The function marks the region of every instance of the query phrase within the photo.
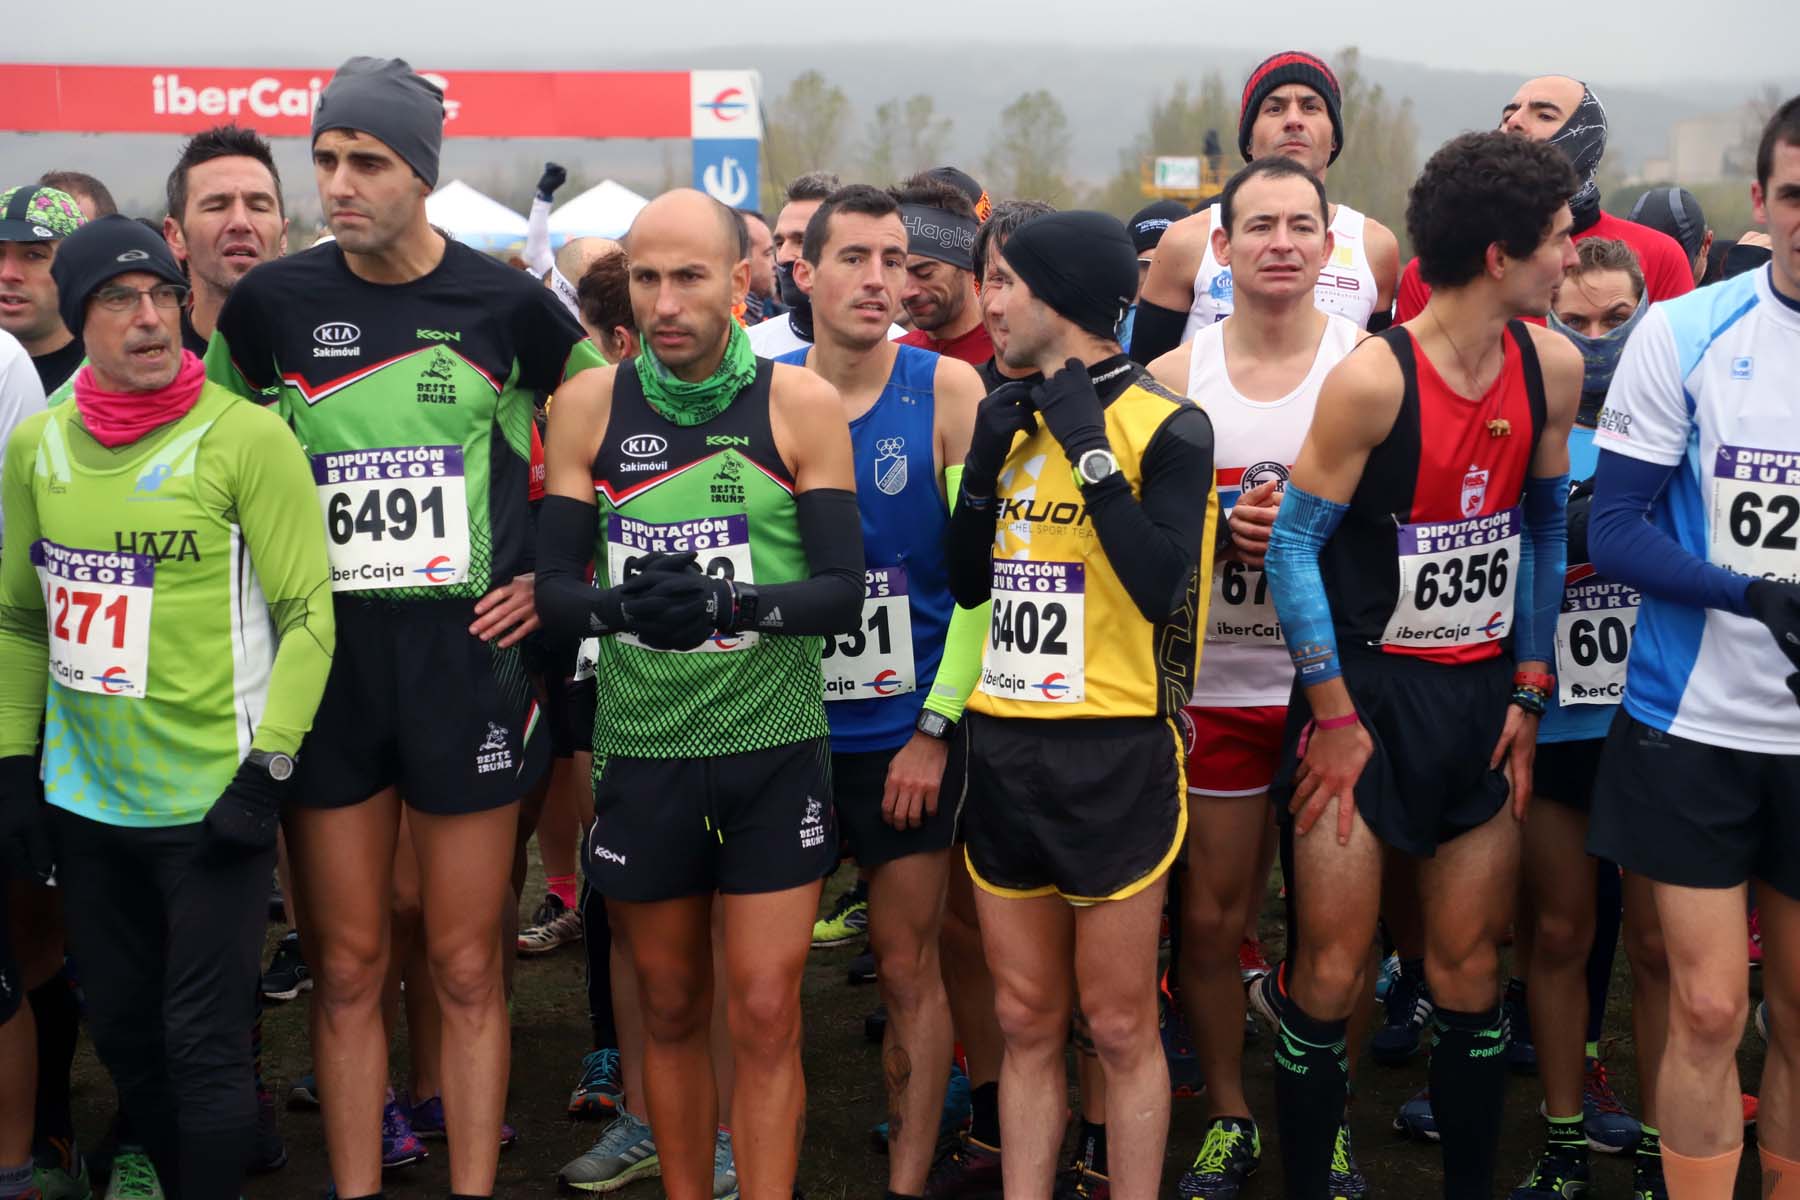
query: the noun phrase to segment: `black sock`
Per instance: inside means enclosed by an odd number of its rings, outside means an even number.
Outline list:
[[[249,1156],[255,1137],[254,1124],[232,1129],[213,1131],[185,1131],[180,1134],[180,1190],[177,1194],[185,1200],[235,1200],[239,1197]]]
[[[70,1070],[79,1034],[79,1007],[70,981],[65,971],[61,971],[28,994],[35,1022],[38,1068],[34,1112],[34,1150],[54,1150],[65,1157],[74,1153],[74,1136],[70,1092]]]
[[[1485,1200],[1492,1195],[1496,1155],[1503,1110],[1506,1069],[1504,1051],[1506,1042],[1499,1006],[1475,1014],[1437,1007],[1435,1014],[1436,1043],[1431,1055],[1429,1075],[1433,1109],[1439,1128],[1444,1168],[1444,1194],[1450,1200],[1478,1197]]]
[[[988,1146],[998,1148],[1001,1144],[998,1104],[998,1082],[988,1082],[973,1088],[971,1094],[971,1114],[970,1137]]]
[[[1076,1149],[1077,1160],[1083,1162],[1088,1170],[1101,1175],[1108,1175],[1106,1128],[1104,1122],[1094,1123],[1083,1118]]]
[[[1662,1169],[1662,1160],[1660,1138],[1660,1130],[1644,1124],[1640,1129],[1640,1134],[1634,1148],[1634,1169],[1638,1172],[1654,1171],[1659,1177]]]
[[[1278,984],[1278,1011],[1281,1018],[1274,1051],[1276,1103],[1280,1147],[1288,1196],[1312,1198],[1326,1195],[1338,1127],[1342,1119],[1347,1095],[1346,1020],[1322,1021],[1305,1014],[1286,992],[1285,963]]]
[[[1547,1146],[1563,1154],[1586,1158],[1588,1150],[1582,1115],[1566,1118],[1546,1117]]]

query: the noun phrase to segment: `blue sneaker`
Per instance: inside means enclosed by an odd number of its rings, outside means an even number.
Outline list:
[[[1365,1200],[1368,1194],[1368,1184],[1356,1162],[1350,1130],[1346,1122],[1340,1122],[1336,1136],[1328,1183],[1330,1200]]]
[[[1583,1101],[1584,1130],[1590,1148],[1600,1153],[1611,1154],[1627,1153],[1635,1148],[1641,1131],[1640,1122],[1629,1114],[1612,1089],[1605,1066],[1596,1056],[1586,1059]]]
[[[310,1071],[297,1079],[291,1086],[288,1097],[288,1105],[289,1109],[300,1108],[318,1109],[320,1105],[317,1085],[314,1073]]]
[[[1199,1096],[1205,1089],[1194,1047],[1180,1005],[1168,987],[1166,977],[1158,998],[1159,1012],[1159,1034],[1168,1068],[1172,1095],[1179,1097]]]
[[[713,1188],[713,1200],[736,1200],[739,1195],[738,1178],[736,1170],[731,1135],[728,1130],[722,1128],[716,1131]]]
[[[1236,1200],[1249,1178],[1260,1167],[1261,1153],[1260,1134],[1255,1122],[1233,1117],[1223,1117],[1212,1120],[1202,1146],[1193,1162],[1177,1183],[1177,1195],[1185,1200]]]
[[[1579,1200],[1589,1194],[1590,1178],[1587,1158],[1578,1145],[1572,1148],[1548,1145],[1525,1180],[1509,1194],[1509,1200]]]
[[[1406,1137],[1436,1143],[1440,1137],[1431,1103],[1429,1087],[1420,1091],[1401,1105],[1392,1123],[1394,1130]]]
[[[403,1094],[400,1100],[412,1129],[423,1139],[442,1140],[447,1138],[447,1126],[441,1096],[435,1095],[415,1104],[411,1103]],[[508,1149],[517,1141],[518,1135],[514,1128],[503,1121],[501,1126],[500,1145],[502,1150]]]
[[[1382,960],[1375,984],[1375,993],[1378,1001],[1384,1001],[1400,973],[1400,960],[1397,953],[1391,953]]]
[[[582,1060],[582,1075],[568,1102],[568,1115],[574,1119],[608,1119],[620,1110],[623,1096],[622,1089],[620,1055],[617,1049],[606,1048],[589,1052]]]
[[[1386,1013],[1383,1026],[1374,1032],[1370,1045],[1370,1054],[1378,1063],[1388,1066],[1402,1066],[1418,1051],[1423,1033],[1432,1020],[1435,1010],[1421,962],[1410,962],[1403,965],[1400,975],[1390,988],[1385,1001]]]
[[[660,1175],[660,1161],[649,1126],[628,1112],[623,1112],[607,1126],[594,1146],[561,1168],[557,1177],[560,1186],[575,1190],[600,1193],[615,1191],[636,1180]]]
[[[945,1143],[955,1139],[968,1124],[972,1115],[972,1089],[969,1079],[958,1064],[952,1062],[946,1087],[939,1129],[939,1143]],[[888,1146],[889,1123],[884,1121],[870,1128],[871,1143],[878,1152],[886,1153]]]
[[[1506,1057],[1508,1067],[1516,1073],[1530,1075],[1537,1074],[1537,1057],[1530,1024],[1529,1010],[1524,989],[1508,985],[1503,1000],[1503,1014],[1508,1030]]]

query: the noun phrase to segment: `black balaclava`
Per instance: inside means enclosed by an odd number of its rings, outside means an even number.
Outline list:
[[[1578,233],[1592,226],[1599,218],[1601,199],[1596,176],[1607,143],[1608,123],[1604,107],[1586,84],[1582,83],[1582,99],[1576,109],[1549,140],[1568,160],[1584,183],[1569,203],[1574,217],[1574,230]]]

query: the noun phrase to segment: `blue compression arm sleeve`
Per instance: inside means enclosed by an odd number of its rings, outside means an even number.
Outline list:
[[[1524,488],[1522,554],[1515,589],[1515,613],[1513,627],[1514,654],[1516,661],[1551,662],[1556,625],[1561,605],[1567,564],[1567,505],[1569,478],[1566,473],[1553,478],[1528,477]]]
[[[1681,545],[1673,536],[1651,524],[1647,514],[1677,468],[1603,450],[1599,455],[1588,537],[1591,560],[1601,576],[1634,587],[1647,596],[1702,609],[1717,609],[1748,617],[1747,591],[1751,579],[1707,562]]]
[[[1332,618],[1319,564],[1319,553],[1341,523],[1349,506],[1311,495],[1290,482],[1286,485],[1264,559],[1264,571],[1289,650],[1302,686],[1320,683],[1342,675]]]

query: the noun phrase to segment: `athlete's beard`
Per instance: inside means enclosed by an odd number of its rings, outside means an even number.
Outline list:
[[[703,320],[691,316],[685,319],[658,321],[642,332],[642,341],[671,372],[685,379],[684,372],[698,363],[716,360],[722,356],[729,336],[732,319],[728,310],[717,320]],[[685,343],[673,348],[666,348],[656,342],[657,331],[678,331],[689,336]]]
[[[912,318],[914,327],[928,334],[954,325],[961,320],[967,299],[966,293],[960,290],[962,286],[962,272],[957,272],[951,281],[953,285],[940,297],[934,295],[931,309],[922,315],[914,312],[909,306],[908,311]]]

